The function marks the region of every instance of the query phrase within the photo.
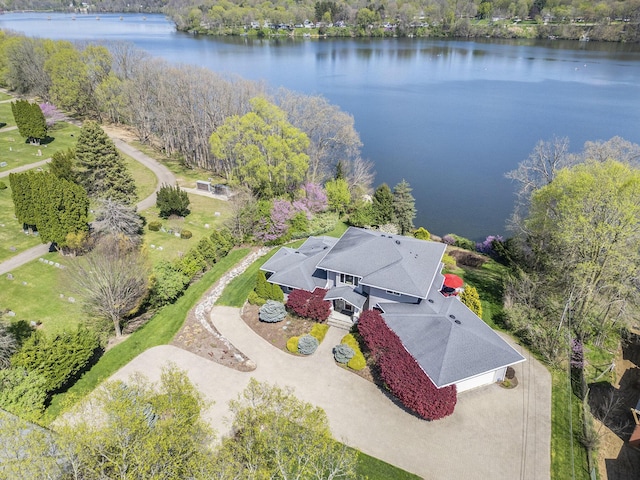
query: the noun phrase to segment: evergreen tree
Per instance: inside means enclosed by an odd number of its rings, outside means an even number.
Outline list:
[[[84,232],[88,230],[88,213],[89,201],[86,193],[82,187],[47,172],[35,173],[33,171],[20,174],[11,174],[10,179],[16,216],[19,221],[38,230],[42,243],[54,242],[59,246],[65,246],[67,235],[71,233]]]
[[[338,160],[335,169],[334,181],[335,180],[345,179],[344,166],[344,164],[342,160]]]
[[[377,187],[373,196],[372,202],[373,220],[376,225],[383,225],[394,222],[394,197],[392,191],[386,183],[384,183]]]
[[[256,286],[254,290],[259,297],[266,300],[270,298],[271,294],[271,288],[269,283],[266,278],[265,271],[259,270],[256,275]]]
[[[169,185],[163,185],[157,193],[157,206],[160,210],[160,216],[163,218],[167,218],[171,215],[187,216],[190,212],[189,208],[190,201],[186,192],[180,189],[178,185],[174,187]]]
[[[74,148],[70,148],[65,151],[61,150],[57,151],[53,154],[51,162],[49,164],[49,171],[57,177],[71,182],[75,182],[75,174],[74,170],[75,152]]]
[[[416,215],[415,200],[411,193],[412,190],[408,182],[407,183],[404,179],[394,187],[393,196],[393,207],[397,225],[402,235],[404,235],[414,229],[413,220]]]
[[[29,142],[40,144],[41,141],[47,137],[47,124],[41,109],[37,103],[31,103],[26,100],[18,100],[11,104],[12,111],[19,133],[22,137],[27,138]]]
[[[114,144],[96,121],[86,121],[82,128],[76,148],[76,162],[78,169],[78,181],[84,187],[91,198],[111,199],[130,206],[135,200],[135,184],[122,158],[119,154]]]

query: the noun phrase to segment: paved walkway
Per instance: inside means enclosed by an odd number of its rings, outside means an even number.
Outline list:
[[[33,169],[38,167],[42,167],[51,161],[51,158],[47,158],[37,162],[24,165],[17,167],[13,169],[2,172],[0,172],[0,178],[7,177],[13,173],[18,173]]]
[[[528,361],[515,367],[520,384],[516,389],[506,390],[496,385],[462,393],[453,416],[434,422],[426,422],[406,412],[375,385],[335,365],[330,351],[345,332],[331,327],[324,341],[311,357],[295,357],[279,350],[257,335],[241,320],[239,309],[228,307],[213,307],[210,318],[219,332],[258,365],[253,372],[243,373],[212,362],[173,346],[159,346],[145,352],[115,374],[114,378],[126,379],[132,372],[141,371],[154,381],[158,380],[161,367],[170,361],[185,370],[206,397],[216,402],[206,416],[221,435],[228,432],[228,402],[245,388],[250,378],[291,387],[299,398],[322,407],[327,413],[332,431],[338,439],[369,454],[429,479],[548,479],[550,475],[550,444],[551,378],[546,369],[525,351],[516,346]]]

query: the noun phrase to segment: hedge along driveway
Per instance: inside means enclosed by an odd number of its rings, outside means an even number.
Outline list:
[[[47,423],[52,421],[66,408],[72,405],[92,391],[103,381],[144,351],[152,347],[169,343],[175,334],[181,327],[190,309],[194,307],[203,295],[220,277],[249,253],[249,248],[235,249],[214,266],[198,281],[190,286],[176,302],[161,309],[151,320],[121,343],[106,352],[94,366],[81,377],[79,381],[65,393],[54,396],[45,418]]]

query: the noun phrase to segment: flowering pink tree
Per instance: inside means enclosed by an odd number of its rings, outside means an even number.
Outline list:
[[[315,213],[321,212],[327,209],[328,205],[328,200],[323,188],[318,184],[307,182],[302,187],[305,193],[305,198],[302,200],[310,212]]]
[[[65,119],[65,115],[61,112],[53,105],[47,102],[48,103],[43,103],[39,105],[42,112],[45,118],[46,123],[48,127],[53,126],[56,122],[61,121]]]
[[[272,206],[269,219],[261,219],[257,226],[255,237],[264,242],[272,242],[285,235],[289,227],[288,221],[296,214],[291,203],[285,200],[275,199]]]

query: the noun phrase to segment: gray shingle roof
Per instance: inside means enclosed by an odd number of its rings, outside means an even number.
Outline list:
[[[437,312],[432,304],[424,301],[419,305],[385,303],[380,305],[384,312],[383,317],[388,326],[397,334],[407,350],[416,360],[424,371],[439,388],[456,383],[468,378],[500,368],[524,361],[524,357],[515,350],[485,323],[455,297],[443,298],[441,304]]]
[[[317,263],[321,257],[325,255],[326,251],[338,241],[331,237],[310,237],[304,244],[297,249],[283,247],[279,250],[262,266],[261,270],[272,273],[269,279],[270,282],[297,289],[312,291],[317,287],[324,287],[326,283],[326,272],[316,269]]]
[[[328,291],[324,296],[324,300],[329,300],[342,299],[361,310],[366,302],[367,297],[358,293],[354,291],[352,287],[346,286],[339,287],[335,287]]]
[[[427,241],[396,235],[390,235],[379,232],[350,227],[318,264],[319,268],[361,277],[360,283],[425,299],[436,275],[439,271],[441,259],[446,248],[445,244]]]

